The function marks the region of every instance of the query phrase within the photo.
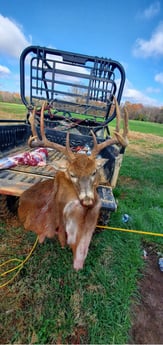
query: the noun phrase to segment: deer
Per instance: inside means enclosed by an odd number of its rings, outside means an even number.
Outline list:
[[[113,137],[101,143],[97,143],[96,137],[93,131],[91,132],[93,139],[93,146],[90,157],[85,153],[75,153],[71,151],[69,136],[69,132],[67,133],[65,146],[48,140],[45,134],[44,123],[44,117],[45,101],[41,107],[40,126],[41,139],[39,139],[35,126],[35,110],[33,110],[31,121],[31,127],[32,135],[29,139],[28,143],[31,148],[42,147],[51,148],[63,153],[66,158],[65,164],[62,168],[62,171],[57,171],[53,179],[37,183],[21,194],[19,202],[18,214],[20,221],[24,226],[25,230],[35,232],[38,236],[40,244],[44,242],[45,238],[52,238],[56,235],[62,247],[67,245],[71,248],[73,255],[73,268],[77,271],[83,268],[93,234],[96,228],[101,206],[100,198],[97,192],[97,188],[99,184],[99,170],[102,164],[101,159],[96,157],[100,151],[106,147],[115,144],[125,147],[128,145],[128,121],[127,112],[125,112],[123,133],[120,135],[120,111],[118,103],[114,96],[116,111],[116,130]]]

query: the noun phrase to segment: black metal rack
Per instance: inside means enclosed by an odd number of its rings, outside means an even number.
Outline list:
[[[56,116],[62,116],[73,124],[80,124],[80,129],[82,134],[88,134],[88,130],[83,132],[83,128],[91,129],[95,132],[102,128],[107,128],[108,123],[115,118],[116,112],[111,109],[113,101],[113,96],[116,96],[118,103],[120,103],[125,81],[125,73],[122,65],[115,60],[84,55],[75,53],[36,46],[30,46],[23,51],[20,58],[21,96],[23,102],[29,110],[34,106],[39,106],[43,100],[47,101],[51,109],[50,113],[45,118],[56,121]]]

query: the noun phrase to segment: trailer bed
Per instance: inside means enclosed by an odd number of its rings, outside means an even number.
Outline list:
[[[38,182],[46,180],[50,178],[54,178],[57,170],[57,160],[61,166],[62,160],[66,160],[66,157],[61,153],[54,149],[47,149],[48,155],[45,166],[39,166],[19,165],[12,167],[8,169],[0,169],[0,194],[5,194],[10,195],[19,196],[27,189],[31,186]],[[9,157],[17,156],[22,153],[35,151],[33,150],[29,150],[29,146],[26,145],[19,148],[19,151],[14,149],[10,151]],[[103,169],[100,169],[100,183],[106,183],[107,181]]]
[[[48,150],[48,155],[47,164],[44,166],[38,166],[18,165],[8,169],[4,169],[0,170],[0,194],[5,194],[17,196],[20,196],[24,190],[28,189],[31,186],[40,181],[46,180],[50,178],[54,178],[56,172],[55,168],[50,165],[54,163],[55,160],[63,159],[63,155],[54,150]],[[12,155],[10,150],[10,158],[14,155],[18,155],[22,153],[31,151],[27,145],[21,148],[17,151],[13,150]]]

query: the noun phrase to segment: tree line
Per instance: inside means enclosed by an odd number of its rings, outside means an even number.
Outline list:
[[[141,104],[134,104],[129,102],[125,102],[125,107],[127,108],[129,116],[130,119],[142,121],[146,121],[160,123],[162,124],[163,122],[163,107],[146,106],[140,103]]]
[[[124,104],[128,111],[129,117],[131,119],[141,121],[147,121],[152,122],[163,123],[163,107],[146,106],[140,103],[138,104],[131,103],[129,102],[125,102],[125,104]],[[19,93],[13,92],[13,93],[6,91],[0,91],[0,102],[22,104],[22,101]]]

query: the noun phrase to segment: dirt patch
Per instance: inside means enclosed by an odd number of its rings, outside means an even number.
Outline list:
[[[144,133],[132,131],[130,131],[129,134],[129,140],[138,140],[153,141],[159,144],[163,144],[163,137],[158,136],[153,134],[148,133]]]
[[[133,319],[133,325],[131,331],[131,344],[163,344],[163,272],[161,272],[158,266],[158,256],[152,246],[148,246],[146,250],[147,254],[146,262],[146,266],[143,275],[143,279],[139,283],[139,289],[141,298],[139,303],[134,304],[132,312],[134,316]]]
[[[120,177],[119,175],[119,184],[123,186],[126,185],[128,186],[132,186],[133,189],[133,186],[136,187],[139,185],[139,181],[130,177],[121,175]]]
[[[87,330],[85,328],[81,327],[76,327],[76,328],[73,335],[68,338],[67,341],[68,344],[87,344],[88,334]]]
[[[157,135],[141,133],[132,131],[129,134],[129,145],[127,149],[128,150],[133,153],[140,156],[144,156],[152,154],[162,154],[163,152],[163,137],[157,136]]]

